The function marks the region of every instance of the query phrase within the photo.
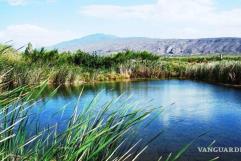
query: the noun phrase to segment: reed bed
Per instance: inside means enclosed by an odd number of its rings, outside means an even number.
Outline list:
[[[241,76],[240,71],[241,65],[241,57],[232,55],[225,55],[220,59],[219,55],[205,56],[191,56],[187,57],[159,56],[146,52],[137,52],[129,51],[107,56],[98,56],[78,51],[74,53],[59,53],[55,50],[49,51],[42,49],[40,51],[35,49],[32,53],[25,54],[23,53],[10,51],[0,54],[0,74],[10,71],[8,75],[4,77],[2,77],[0,81],[6,81],[10,82],[9,85],[16,86],[38,84],[47,79],[49,84],[75,84],[73,85],[80,84],[87,82],[112,81],[119,80],[142,79],[142,78],[167,79],[176,78],[198,80],[235,85],[241,85]]]
[[[196,64],[194,65],[189,68],[186,69],[186,73],[187,77],[192,79],[199,80],[203,80],[215,82],[224,83],[230,84],[239,85],[241,84],[241,62],[239,61],[222,61],[218,62],[204,63]]]

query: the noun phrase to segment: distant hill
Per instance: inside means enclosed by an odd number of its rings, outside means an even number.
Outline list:
[[[77,39],[60,43],[53,46],[50,48],[55,48],[61,51],[75,51],[79,49],[91,53],[102,54],[106,54],[118,52],[126,50],[143,51],[147,51],[162,55],[163,54],[185,55],[198,54],[223,53],[232,54],[241,54],[241,38],[214,38],[192,39],[157,39],[141,37],[131,37],[127,38],[110,35],[102,34],[95,34],[91,35]]]

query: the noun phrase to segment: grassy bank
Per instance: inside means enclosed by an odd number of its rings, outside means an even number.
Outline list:
[[[241,85],[241,56],[230,56],[226,55],[221,59],[219,55],[205,56],[191,56],[187,57],[159,56],[146,52],[136,52],[128,51],[116,54],[105,56],[101,56],[85,53],[81,51],[77,51],[73,53],[60,53],[56,50],[48,51],[44,49],[21,52],[14,52],[13,49],[9,48],[0,54],[0,73],[7,73],[0,81],[3,82],[8,82],[12,85],[38,84],[48,79],[48,84],[81,84],[85,82],[108,81],[137,79],[144,78],[155,78],[160,79],[179,78],[197,80],[236,85]]]

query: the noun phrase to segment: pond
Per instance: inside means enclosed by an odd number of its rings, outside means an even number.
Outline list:
[[[151,80],[149,81],[121,82],[111,83],[104,83],[84,85],[84,91],[81,97],[80,103],[80,107],[90,102],[97,93],[101,92],[99,102],[100,104],[105,102],[122,94],[125,96],[131,96],[132,100],[141,102],[138,108],[150,108],[157,107],[163,109],[163,112],[150,123],[149,126],[142,127],[135,135],[135,140],[141,138],[145,141],[154,137],[158,134],[160,134],[154,141],[150,143],[149,147],[140,157],[140,161],[148,161],[157,160],[161,155],[166,156],[172,152],[174,153],[205,132],[205,135],[197,139],[191,146],[183,156],[181,160],[187,161],[200,161],[209,160],[218,156],[221,158],[218,160],[227,160],[238,161],[241,157],[241,153],[200,153],[197,147],[206,147],[215,141],[213,147],[241,147],[241,90],[200,82],[184,80]],[[78,99],[82,87],[70,87],[68,88],[60,88],[56,95],[46,99],[41,105],[45,108],[41,108],[41,113],[40,117],[42,124],[58,122],[60,125],[63,121],[58,118],[53,116],[67,103],[69,107],[65,109],[64,117],[68,118],[71,114],[73,110],[73,105]],[[151,104],[151,106],[147,106],[143,104]]]

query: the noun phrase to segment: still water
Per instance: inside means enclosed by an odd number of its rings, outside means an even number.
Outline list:
[[[151,81],[121,82],[113,83],[104,83],[84,86],[84,90],[80,102],[80,108],[91,101],[96,94],[102,91],[100,97],[99,104],[104,103],[108,100],[115,98],[122,94],[126,96],[131,96],[133,100],[141,102],[138,108],[150,108],[157,107],[163,109],[163,112],[150,123],[147,127],[143,127],[136,132],[135,139],[143,138],[144,142],[162,132],[149,146],[149,147],[140,157],[140,161],[152,161],[156,160],[161,156],[166,156],[171,152],[175,153],[184,146],[200,135],[206,133],[205,135],[197,139],[183,156],[181,160],[186,161],[205,161],[220,156],[219,160],[230,161],[241,161],[241,153],[199,153],[197,147],[206,147],[215,141],[213,147],[241,147],[241,90],[206,83],[183,80],[153,80]],[[56,95],[45,100],[41,105],[41,113],[40,117],[42,124],[50,124],[56,122],[60,124],[64,121],[55,116],[64,105],[69,106],[65,110],[64,117],[68,118],[73,111],[73,105],[78,99],[82,87],[61,88]],[[151,104],[151,107],[144,104]]]

